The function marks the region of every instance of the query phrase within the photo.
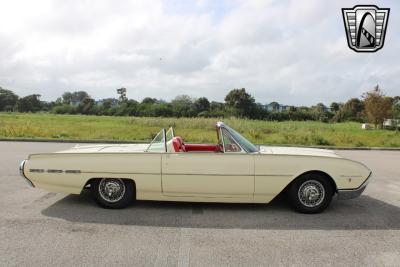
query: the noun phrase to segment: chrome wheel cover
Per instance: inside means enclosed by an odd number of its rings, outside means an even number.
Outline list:
[[[98,188],[99,193],[101,197],[102,198],[106,201],[112,203],[120,201],[123,197],[125,193],[125,185],[122,179],[114,178],[103,178],[100,182]]]
[[[319,206],[323,201],[325,197],[325,191],[324,187],[319,181],[313,180],[308,180],[301,184],[298,191],[298,198],[301,203],[305,206],[311,208]]]

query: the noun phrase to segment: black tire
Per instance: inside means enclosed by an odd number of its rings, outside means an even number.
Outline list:
[[[319,213],[326,209],[329,205],[332,199],[334,193],[334,189],[331,184],[329,180],[330,178],[318,173],[309,173],[301,176],[296,179],[291,185],[289,189],[289,195],[291,202],[291,204],[296,211],[303,213],[311,214],[315,213]]]
[[[99,205],[104,208],[116,209],[120,209],[124,208],[128,206],[133,202],[135,195],[135,190],[134,185],[132,181],[127,179],[111,178],[101,178],[94,181],[91,186],[94,198]],[[110,194],[110,186],[113,191]],[[110,195],[107,195],[107,191]]]

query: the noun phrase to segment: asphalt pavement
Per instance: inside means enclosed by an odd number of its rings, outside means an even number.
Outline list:
[[[31,153],[58,151],[75,145],[70,143],[0,142],[0,266],[192,266],[315,266],[328,265],[351,266],[399,266],[400,260],[400,151],[337,151],[341,155],[365,163],[373,172],[373,178],[362,196],[353,200],[333,200],[331,205],[323,214],[307,215],[293,212],[284,198],[280,198],[267,205],[255,204],[224,204],[139,201],[125,210],[110,210],[99,208],[86,192],[80,196],[49,192],[35,188],[30,188],[19,175],[18,164]]]

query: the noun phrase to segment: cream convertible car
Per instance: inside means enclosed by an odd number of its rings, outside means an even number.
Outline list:
[[[348,199],[359,196],[366,187],[371,171],[363,164],[343,158],[329,150],[307,148],[256,146],[224,123],[216,123],[218,144],[186,144],[179,136],[174,136],[172,128],[160,131],[150,144],[93,145],[77,146],[67,150],[54,153],[34,154],[20,164],[20,170],[23,177],[33,186],[52,191],[79,194],[85,188],[90,188],[99,205],[109,208],[121,208],[130,204],[135,199],[146,200],[217,202],[267,203],[282,192],[288,194],[295,209],[305,213],[319,213],[328,206],[334,194],[337,193],[339,198]]]

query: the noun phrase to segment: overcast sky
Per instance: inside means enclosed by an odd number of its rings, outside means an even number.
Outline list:
[[[205,96],[211,100],[221,101],[230,89],[243,87],[261,103],[276,101],[284,104],[310,105],[320,102],[344,101],[351,97],[358,97],[378,83],[387,95],[400,95],[400,34],[400,1],[366,1],[391,9],[384,49],[374,53],[356,53],[348,48],[341,13],[341,7],[352,7],[361,1],[326,1],[320,0],[288,1],[284,0],[268,1],[189,1],[162,1],[54,0],[0,0],[0,87],[11,89],[21,96],[36,93],[41,94],[43,100],[54,100],[66,91],[85,90],[96,99],[116,96],[116,88],[126,87],[129,98],[140,100],[147,96],[169,100],[178,95],[185,94],[195,97]]]

